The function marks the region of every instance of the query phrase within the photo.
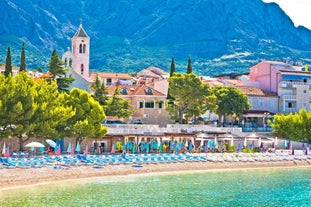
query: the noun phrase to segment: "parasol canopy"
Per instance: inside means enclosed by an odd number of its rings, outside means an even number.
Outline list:
[[[47,139],[46,141],[51,147],[55,148],[56,147],[56,143],[52,140],[51,139]]]

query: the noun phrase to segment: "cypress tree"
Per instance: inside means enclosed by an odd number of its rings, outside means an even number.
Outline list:
[[[12,64],[11,55],[10,48],[9,46],[7,52],[6,62],[4,74],[7,78],[11,73],[12,76]]]
[[[175,71],[175,68],[174,57],[172,57],[172,59],[170,69],[170,76],[174,76],[173,75]]]
[[[192,66],[190,56],[189,56],[188,60],[187,73],[187,74],[191,74],[192,72]]]
[[[19,71],[21,72],[22,71],[26,71],[26,60],[25,56],[24,41],[22,44],[21,56],[20,63],[20,67]]]

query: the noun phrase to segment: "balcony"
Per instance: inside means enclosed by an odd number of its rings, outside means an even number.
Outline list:
[[[283,95],[283,100],[286,100],[284,101],[288,100],[295,101],[296,99],[296,95]]]
[[[296,108],[292,108],[294,107],[290,108],[284,108],[283,111],[285,113],[294,113],[300,111]]]
[[[311,85],[310,83],[295,81],[281,81],[280,84],[281,84],[283,88],[296,88],[297,85],[304,85],[309,86]]]

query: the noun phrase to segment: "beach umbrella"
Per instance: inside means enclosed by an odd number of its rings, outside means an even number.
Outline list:
[[[44,152],[44,147],[40,147],[40,152]],[[44,141],[42,140],[41,144],[44,145]]]
[[[87,156],[88,154],[88,146],[87,144],[85,150],[84,154]]]
[[[71,143],[68,144],[67,153],[71,153],[72,150]]]
[[[56,147],[56,143],[52,140],[50,139],[46,139],[46,141],[51,147],[55,148]]]
[[[111,154],[114,154],[115,152],[115,148],[113,143],[111,149]]]
[[[261,138],[259,138],[258,142],[258,146],[261,147]]]
[[[149,143],[147,142],[145,143],[146,153],[149,153]]]
[[[10,155],[9,145],[6,149],[5,157],[6,155],[7,159]]]
[[[71,156],[75,155],[74,154],[75,149],[76,148],[72,147],[70,153]]]
[[[5,155],[6,153],[6,146],[5,141],[3,147],[2,151],[2,155]]]
[[[61,155],[61,149],[60,144],[58,144],[57,151],[56,155],[59,156]]]
[[[192,153],[193,149],[193,147],[192,143],[190,143],[189,148],[190,153]]]
[[[132,148],[132,153],[136,153],[136,145],[137,144],[133,143]]]
[[[247,145],[247,142],[245,137],[244,139],[244,147],[248,146]]]
[[[28,143],[28,144],[24,146],[29,147],[33,147],[33,149],[36,148],[44,147],[44,145],[38,142],[30,142],[32,143]]]
[[[76,152],[80,152],[81,151],[79,142],[78,141],[75,149]]]

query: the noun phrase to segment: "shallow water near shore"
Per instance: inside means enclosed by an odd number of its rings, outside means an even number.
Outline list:
[[[125,176],[78,180],[65,182],[60,182],[15,189],[0,191],[0,206],[309,206],[311,194],[311,168],[270,168],[268,169],[249,169],[229,171],[218,171],[194,173],[168,174],[141,176]]]

